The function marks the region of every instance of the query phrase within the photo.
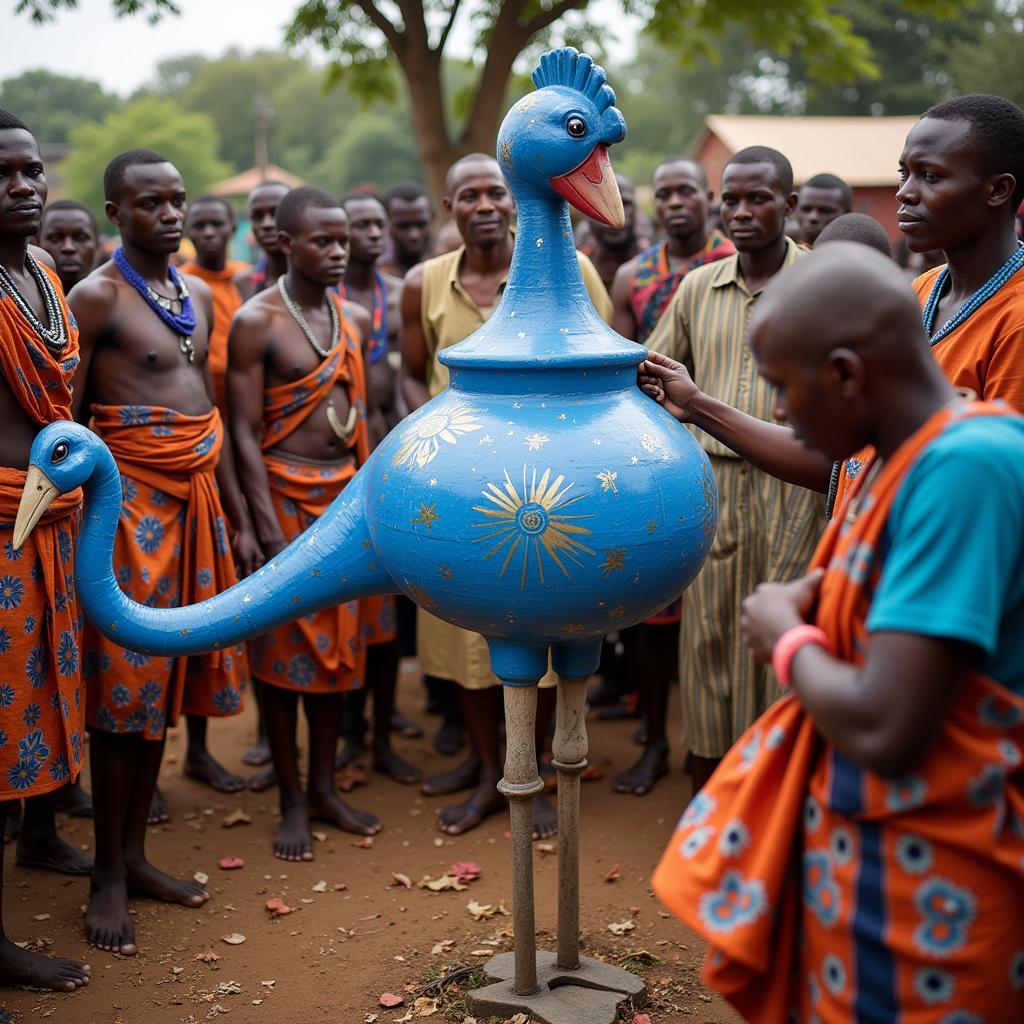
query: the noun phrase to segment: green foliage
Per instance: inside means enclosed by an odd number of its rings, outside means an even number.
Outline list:
[[[112,11],[119,17],[142,13],[150,23],[156,23],[166,14],[178,15],[181,11],[173,0],[111,0]],[[19,14],[27,13],[31,19],[37,23],[43,23],[53,20],[61,11],[77,9],[79,0],[17,0],[14,13]]]
[[[68,194],[85,203],[103,220],[102,175],[107,164],[117,153],[136,148],[150,148],[166,156],[180,171],[189,194],[196,197],[229,172],[229,168],[217,158],[217,132],[211,118],[182,110],[170,100],[149,97],[135,100],[98,123],[83,124],[72,133],[72,152],[63,166],[67,181]]]
[[[403,124],[399,118],[363,112],[351,119],[330,146],[324,156],[307,175],[316,184],[336,194],[342,194],[357,185],[372,184],[383,190],[399,181],[422,178],[422,169],[407,123]]]
[[[45,143],[66,143],[74,127],[83,122],[101,120],[121,106],[118,96],[105,92],[98,83],[57,74],[44,70],[29,71],[0,83],[0,105],[15,112],[32,130],[39,140]]]

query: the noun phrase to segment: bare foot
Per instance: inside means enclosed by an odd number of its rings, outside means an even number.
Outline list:
[[[229,793],[240,792],[246,788],[246,783],[244,779],[226,769],[207,751],[203,751],[197,754],[190,752],[184,766],[184,776],[206,783],[218,792]]]
[[[373,770],[386,774],[393,780],[402,784],[414,784],[420,782],[422,777],[421,772],[403,759],[388,746],[379,746],[375,744],[372,764]]]
[[[18,866],[42,869],[68,875],[83,876],[91,874],[94,859],[75,849],[55,834],[43,836],[30,836],[23,830],[17,843],[16,858]]]
[[[542,793],[534,797],[532,810],[533,824],[532,836],[534,840],[547,839],[557,835],[558,829],[558,819],[556,810]]]
[[[86,935],[89,942],[100,949],[132,957],[137,951],[134,939],[134,925],[128,910],[128,900],[127,887],[123,881],[115,880],[98,883],[94,880],[91,886],[90,897],[86,915]]]
[[[277,785],[277,779],[276,772],[273,765],[268,765],[265,769],[252,775],[248,781],[248,788],[254,792],[262,792]]]
[[[247,765],[253,767],[260,767],[270,762],[271,758],[268,741],[263,736],[257,738],[256,742],[242,757],[242,762]]]
[[[434,737],[433,742],[434,749],[440,754],[447,756],[451,756],[458,752],[463,744],[463,730],[459,720],[446,719]]]
[[[3,938],[0,942],[0,984],[7,986],[23,986],[70,992],[89,983],[91,975],[90,965],[81,962],[44,956],[22,949],[9,940]]]
[[[476,827],[486,818],[506,808],[506,800],[496,789],[496,779],[481,779],[479,784],[462,804],[445,807],[438,816],[438,827],[441,832],[451,835],[460,835]]]
[[[414,739],[423,737],[423,733],[419,726],[414,722],[396,710],[392,713],[390,723],[390,731],[395,733],[404,738]]]
[[[668,748],[666,743],[656,743],[647,747],[632,767],[616,775],[612,782],[613,792],[643,796],[651,791],[659,779],[668,773]]]
[[[314,859],[308,809],[305,804],[297,804],[282,811],[282,818],[273,842],[273,851],[275,856],[286,861],[310,861]]]
[[[357,834],[371,836],[379,833],[383,825],[378,818],[370,812],[356,810],[346,803],[335,791],[319,794],[310,793],[310,819],[326,820],[343,830]]]
[[[155,787],[147,818],[147,824],[162,824],[170,821],[170,815],[160,791],[159,787]]]
[[[471,755],[465,761],[450,771],[436,774],[427,779],[421,787],[421,792],[425,795],[431,796],[448,795],[473,787],[479,780],[479,762],[475,756]]]
[[[178,879],[156,868],[147,861],[142,860],[126,864],[128,892],[134,896],[148,898],[193,908],[200,906],[209,900],[210,895],[205,886],[191,879]]]

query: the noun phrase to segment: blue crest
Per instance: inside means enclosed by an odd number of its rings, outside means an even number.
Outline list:
[[[574,47],[563,47],[547,52],[541,57],[538,65],[532,74],[532,80],[538,89],[550,86],[561,86],[578,90],[591,100],[600,114],[615,104],[616,97],[613,89],[607,83],[606,73],[603,68],[595,64],[590,56],[579,53]]]

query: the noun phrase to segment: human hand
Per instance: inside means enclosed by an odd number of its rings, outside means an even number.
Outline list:
[[[660,353],[649,352],[645,361],[639,366],[637,382],[642,391],[657,402],[679,421],[690,422],[693,401],[702,394],[693,381],[685,366]]]
[[[741,625],[745,640],[757,661],[770,662],[773,649],[780,636],[791,628],[805,623],[817,597],[824,571],[820,568],[803,577],[786,583],[762,583],[742,602]]]
[[[264,561],[264,553],[252,529],[248,528],[236,532],[232,542],[232,551],[237,571],[240,578],[245,578],[262,565]]]

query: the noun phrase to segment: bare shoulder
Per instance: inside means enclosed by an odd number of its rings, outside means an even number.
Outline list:
[[[382,272],[381,274],[386,290],[389,294],[396,294],[402,289],[403,283],[403,279],[390,273]]]
[[[357,303],[347,300],[342,300],[343,311],[347,319],[355,325],[364,338],[368,338],[372,331],[372,320],[370,315],[365,308]]]
[[[181,274],[191,294],[201,301],[206,305],[212,305],[212,291],[206,281],[192,274]]]
[[[248,333],[267,329],[281,310],[280,304],[275,301],[277,293],[264,291],[257,294],[243,303],[234,315],[232,322],[232,332],[238,329]]]
[[[45,250],[38,246],[30,244],[28,250],[38,262],[44,264],[51,269],[56,270],[56,266],[55,262],[49,253]]]
[[[403,283],[403,290],[406,291],[412,290],[421,291],[423,286],[425,263],[421,262],[412,268],[405,277]]]
[[[111,309],[117,304],[120,284],[124,282],[119,273],[108,263],[93,271],[72,288],[67,299],[77,310],[79,306],[86,306],[94,310],[104,307]]]
[[[639,264],[640,260],[642,254],[638,254],[619,266],[613,282],[613,288],[619,285],[621,279],[625,284],[631,281]]]

